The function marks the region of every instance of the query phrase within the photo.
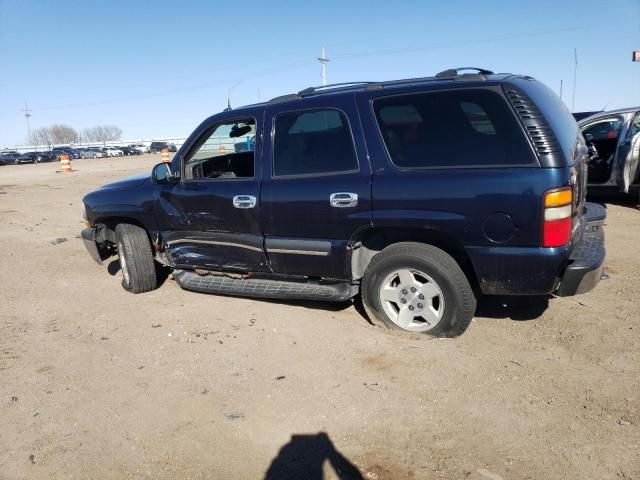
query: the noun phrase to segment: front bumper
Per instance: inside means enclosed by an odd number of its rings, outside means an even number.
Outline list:
[[[96,240],[97,233],[95,227],[89,227],[81,231],[81,237],[83,241],[85,247],[89,253],[92,259],[102,266],[103,260],[103,256],[102,251],[98,244]]]
[[[602,227],[606,218],[606,210],[602,206],[588,202],[584,216],[585,226],[581,240],[575,246],[571,254],[569,263],[563,275],[558,289],[556,293],[559,296],[568,296],[585,293],[593,289],[599,282],[604,272],[606,255],[605,246],[604,232]]]

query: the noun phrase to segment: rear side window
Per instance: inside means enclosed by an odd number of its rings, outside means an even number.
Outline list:
[[[348,122],[344,114],[338,110],[330,109],[319,109],[277,114],[275,121],[274,154],[273,159],[273,176],[311,175],[337,173],[357,170],[358,166],[354,144]]]
[[[462,90],[456,91],[410,94],[379,98],[374,103],[374,110],[381,133],[392,162],[397,166],[403,168],[455,167],[509,166],[526,166],[535,164],[535,158],[523,133],[505,101],[497,94],[484,90]]]

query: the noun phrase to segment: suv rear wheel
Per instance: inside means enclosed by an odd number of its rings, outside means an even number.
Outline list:
[[[372,259],[365,272],[362,283],[362,300],[374,324],[392,329],[399,329],[443,337],[452,337],[462,334],[471,322],[476,309],[476,300],[468,280],[456,261],[444,251],[433,246],[419,243],[403,242],[387,247]]]
[[[150,243],[146,231],[140,227],[130,224],[119,224],[116,228],[116,243],[119,261],[123,276],[122,285],[124,289],[132,293],[142,293],[151,291],[157,288],[157,274]]]

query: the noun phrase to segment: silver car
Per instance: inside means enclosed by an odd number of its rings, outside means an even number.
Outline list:
[[[630,108],[598,113],[581,120],[578,124],[581,129],[590,153],[588,176],[588,185],[590,191],[602,187],[616,187],[621,191],[627,193],[632,189],[640,187],[640,171],[638,167],[640,152],[640,107]]]
[[[80,150],[80,154],[81,158],[100,158],[104,157],[104,153],[98,148],[94,148],[90,147],[85,149]]]

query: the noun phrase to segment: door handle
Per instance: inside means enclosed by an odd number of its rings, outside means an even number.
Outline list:
[[[237,195],[233,197],[233,207],[240,209],[248,209],[256,207],[256,197],[251,195]]]
[[[330,195],[330,206],[338,208],[353,207],[357,206],[358,202],[358,196],[356,193],[344,192],[338,192]]]

